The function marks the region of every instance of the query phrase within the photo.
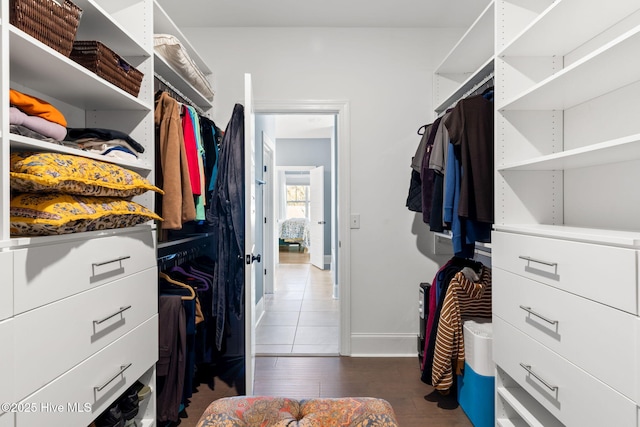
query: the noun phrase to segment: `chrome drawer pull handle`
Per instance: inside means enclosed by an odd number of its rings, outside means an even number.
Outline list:
[[[94,387],[94,390],[98,392],[102,391],[107,386],[118,377],[124,373],[128,368],[132,366],[132,363],[130,363],[126,365],[121,365],[120,369],[121,370],[101,386]]]
[[[133,308],[131,307],[133,306],[129,305],[125,307],[120,307],[120,309],[116,312],[102,319],[93,321],[94,324],[98,325],[122,313],[127,310]]]
[[[559,322],[556,320],[552,320],[538,313],[534,312],[531,308],[532,307],[528,307],[521,305],[519,307],[532,315],[537,317],[546,322],[553,325],[557,325]]]
[[[556,267],[557,267],[558,263],[554,262],[549,262],[532,258],[527,256],[519,256],[519,258],[525,260],[529,262],[533,262],[549,266]]]
[[[113,260],[102,262],[96,263],[92,263],[93,266],[101,266],[117,262],[131,258],[131,256],[124,256]]]
[[[520,366],[526,370],[527,372],[538,380],[546,387],[550,390],[554,392],[558,390],[557,386],[550,385],[548,382],[543,379],[532,370],[531,365],[526,365],[520,362]]]

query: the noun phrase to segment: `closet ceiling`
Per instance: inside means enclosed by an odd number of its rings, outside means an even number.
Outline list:
[[[440,28],[455,27],[468,27],[488,3],[488,0],[323,0],[319,1],[301,0],[241,0],[157,0],[162,7],[179,27],[436,27]]]

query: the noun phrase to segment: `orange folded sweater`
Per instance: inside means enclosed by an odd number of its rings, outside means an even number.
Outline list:
[[[32,96],[10,89],[10,104],[18,108],[28,115],[37,116],[66,127],[67,123],[65,118],[61,112],[47,102]]]

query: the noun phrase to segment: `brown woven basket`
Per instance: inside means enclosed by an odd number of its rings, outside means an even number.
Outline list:
[[[70,1],[66,0],[61,5],[52,0],[10,0],[10,23],[16,27],[64,55],[68,57],[71,51],[78,27],[82,10]]]
[[[95,73],[99,76],[129,93],[137,97],[139,92],[143,76],[141,72],[136,69],[105,45],[98,41],[75,41],[69,58]]]

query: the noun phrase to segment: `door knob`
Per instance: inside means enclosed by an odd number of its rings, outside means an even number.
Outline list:
[[[255,255],[251,254],[247,254],[246,257],[246,264],[249,265],[253,262],[258,261],[256,262],[261,262],[261,254]]]

